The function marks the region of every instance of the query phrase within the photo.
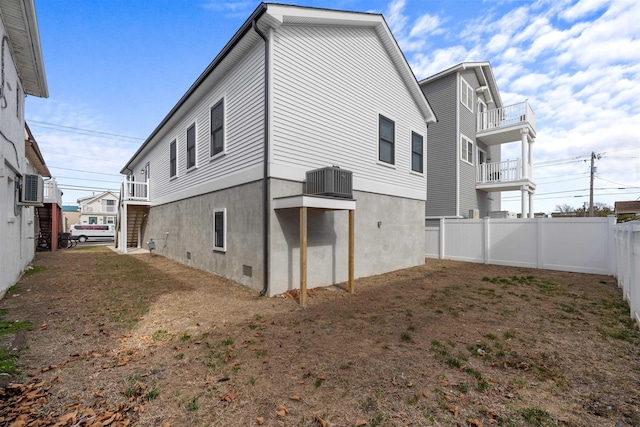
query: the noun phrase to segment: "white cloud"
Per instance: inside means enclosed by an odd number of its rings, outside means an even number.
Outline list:
[[[571,22],[582,18],[607,6],[610,0],[583,0],[576,3],[576,4],[562,12],[559,16],[563,19]]]

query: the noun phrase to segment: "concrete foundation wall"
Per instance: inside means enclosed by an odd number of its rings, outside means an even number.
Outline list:
[[[364,277],[423,264],[425,251],[424,232],[424,201],[355,191],[353,196],[357,201],[355,216],[355,278]],[[309,288],[329,285],[346,281],[348,277],[348,211],[326,211],[309,209],[308,217],[307,282]],[[271,259],[269,295],[273,295],[299,288],[299,208],[273,211],[271,219]],[[302,183],[271,179],[271,198],[302,194]]]
[[[262,182],[256,182],[150,208],[142,241],[155,240],[157,253],[173,260],[229,278],[253,289],[260,290],[263,285],[262,222]],[[364,277],[423,264],[425,251],[424,230],[424,201],[360,192],[353,192],[358,204],[355,213],[355,277]],[[308,210],[307,280],[309,288],[344,282],[348,279],[348,211]],[[299,208],[272,211],[270,218],[270,277],[269,296],[299,288],[300,257]],[[213,209],[227,208],[227,252],[213,251]],[[302,194],[303,183],[298,182],[270,179],[271,198]],[[246,275],[248,266],[251,270],[251,276]]]
[[[263,287],[262,214],[262,182],[258,181],[219,191],[150,208],[142,242],[146,242],[152,237],[156,243],[157,253],[178,262],[185,264],[229,278],[253,289],[259,290]],[[226,208],[227,226],[227,252],[213,251],[213,209]]]

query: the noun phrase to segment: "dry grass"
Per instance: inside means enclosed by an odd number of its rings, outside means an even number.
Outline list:
[[[640,382],[638,334],[612,277],[428,260],[423,266],[356,281],[356,295],[349,295],[339,286],[315,291],[304,309],[291,299],[265,298],[232,282],[173,262],[159,256],[120,256],[107,251],[73,250],[39,254],[35,263],[45,269],[22,279],[17,292],[0,301],[6,320],[28,321],[33,325],[17,363],[22,372],[14,381],[43,383],[48,389],[47,402],[34,406],[43,426],[58,419],[79,404],[97,411],[118,408],[124,417],[140,426],[272,425],[277,426],[343,426],[450,425],[551,426],[640,426]]]

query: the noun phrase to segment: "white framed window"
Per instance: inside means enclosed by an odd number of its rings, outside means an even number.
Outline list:
[[[170,143],[170,152],[169,159],[170,178],[176,177],[177,175],[177,143],[175,139]]]
[[[378,160],[392,165],[395,164],[395,122],[379,114],[379,155]]]
[[[460,91],[461,103],[471,112],[473,112],[474,96],[473,88],[471,87],[465,79],[461,77],[460,80]]]
[[[194,123],[187,129],[186,142],[186,166],[187,170],[188,170],[196,166],[196,124]]]
[[[213,209],[213,249],[216,251],[226,252],[226,223],[227,225],[226,216],[226,208],[219,209]]]
[[[461,158],[463,161],[473,165],[473,144],[472,140],[461,134],[460,143],[460,148]]]
[[[225,128],[224,99],[222,99],[212,107],[210,113],[210,127],[211,131],[210,146],[210,157],[212,158],[224,154],[225,150]]]
[[[412,151],[411,166],[411,170],[415,172],[422,173],[424,172],[424,144],[422,135],[412,132]]]
[[[487,152],[481,148],[479,147],[477,147],[477,157],[476,157],[478,165],[483,164],[487,162]]]

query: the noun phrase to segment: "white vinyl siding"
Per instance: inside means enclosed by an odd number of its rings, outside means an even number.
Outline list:
[[[473,165],[473,143],[470,139],[463,135],[461,135],[460,141],[460,145],[461,159],[465,162]]]
[[[461,77],[460,80],[460,91],[461,103],[471,112],[473,112],[474,96],[473,89],[465,79]]]
[[[411,130],[427,135],[425,120],[374,30],[365,28],[281,26],[274,34],[273,59],[273,73],[271,177],[304,181],[304,171],[334,165],[353,171],[355,190],[362,190],[364,185],[375,186],[376,190],[391,195],[412,194],[425,199],[425,177],[411,173]],[[395,168],[386,167],[378,159],[378,118],[380,114],[395,121]],[[284,174],[292,170],[296,172],[295,176]]]
[[[261,167],[263,156],[264,132],[263,134],[264,110],[264,43],[260,40],[242,54],[240,62],[231,70],[208,86],[199,100],[194,100],[192,108],[176,118],[172,126],[166,126],[158,136],[158,140],[146,154],[139,156],[131,166],[132,170],[140,170],[146,162],[150,162],[154,172],[149,185],[151,204],[160,199],[172,198],[179,199],[183,193],[203,183],[220,184],[224,189],[224,179],[229,176],[235,176],[248,169]],[[196,168],[186,175],[186,130],[192,123],[196,122],[196,145],[198,153],[210,153],[210,120],[211,108],[224,97],[224,107],[225,121],[225,155],[212,162],[200,162]],[[176,140],[177,162],[176,175],[172,180],[170,164],[170,143]],[[236,186],[242,182],[233,182]]]

